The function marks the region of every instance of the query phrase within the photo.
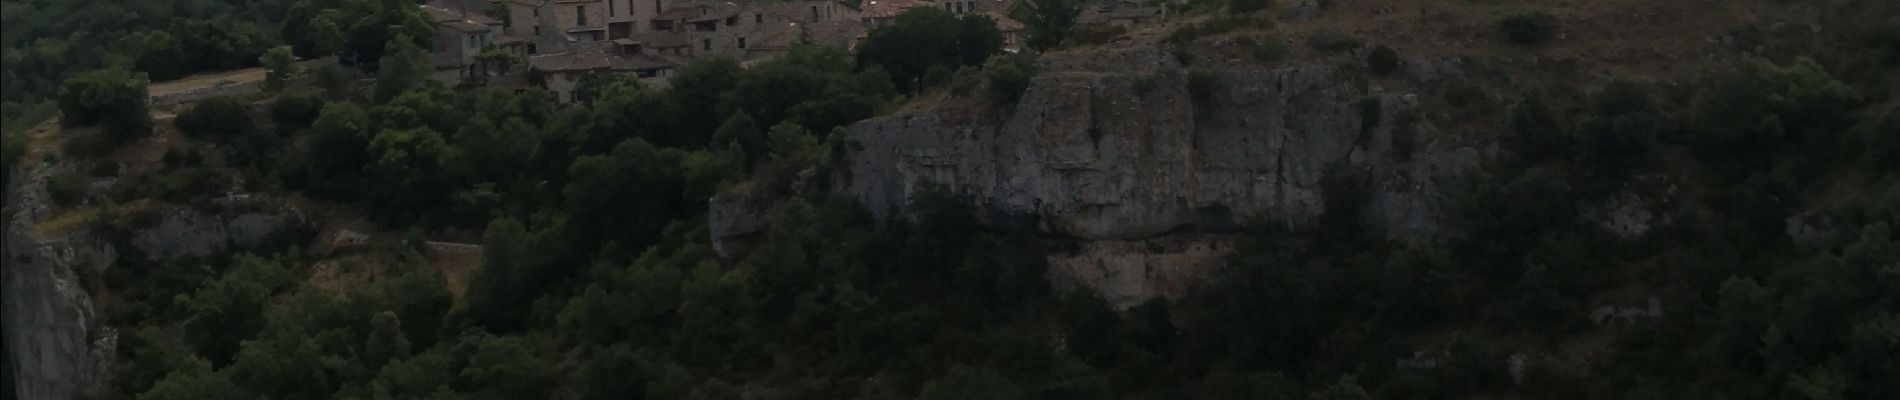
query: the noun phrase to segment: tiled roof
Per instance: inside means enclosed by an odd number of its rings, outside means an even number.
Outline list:
[[[852,50],[865,33],[866,29],[860,21],[852,20],[844,20],[840,21],[829,21],[810,23],[806,30],[809,34],[812,44],[846,50]]]
[[[1010,12],[1010,9],[1016,6],[1019,0],[974,0],[977,12],[987,13],[1006,14]]]
[[[994,22],[996,28],[1002,32],[1016,32],[1026,29],[1026,25],[1021,22],[1008,17],[999,12],[985,12],[980,15],[990,17]]]
[[[877,19],[893,18],[897,15],[912,8],[921,7],[931,7],[932,3],[921,0],[864,0],[863,7],[862,17]]]
[[[629,38],[640,43],[644,46],[650,48],[665,48],[690,47],[688,35],[682,33],[664,32],[642,32],[640,33],[633,33]]]
[[[420,9],[429,17],[431,22],[440,24],[441,23],[461,22],[470,25],[499,25],[503,22],[482,14],[477,10],[472,10],[467,13],[437,5],[420,5]]]
[[[530,58],[530,65],[538,70],[559,72],[563,71],[608,70],[629,71],[674,68],[684,64],[681,60],[652,54],[625,54],[619,52],[613,42],[591,42],[571,52],[539,55]]]
[[[703,8],[707,11],[703,14],[692,14],[688,16],[689,21],[693,22],[714,21],[721,20],[738,15],[742,11],[742,7],[736,4],[723,2],[708,2],[697,6],[694,8]]]

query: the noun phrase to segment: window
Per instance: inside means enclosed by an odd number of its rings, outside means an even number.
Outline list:
[[[703,39],[703,46],[702,46],[704,50],[709,51],[712,49],[711,46],[711,40],[709,39]]]
[[[761,14],[755,14],[755,24],[762,24],[763,22],[763,15]]]
[[[818,20],[818,12],[817,7],[814,5],[809,7],[810,15],[809,21],[810,20],[814,21]]]
[[[533,27],[533,33],[535,36],[539,36],[541,32],[541,27],[537,25]]]
[[[609,8],[609,16],[617,16],[617,5],[616,7],[617,2],[614,0],[610,0],[606,2]]]
[[[585,26],[589,25],[586,16],[585,9],[586,11],[586,6],[576,6],[576,16],[577,26]]]
[[[527,54],[528,54],[532,55],[537,53],[537,49],[535,44],[531,43],[529,43],[526,48],[527,50]]]
[[[654,0],[653,6],[654,14],[658,14],[662,12],[662,0]]]
[[[741,49],[745,49],[746,47],[746,40],[744,37],[741,37],[737,38],[737,48]]]
[[[536,8],[531,8],[531,15],[534,17],[538,18],[539,16],[539,9],[538,7]]]

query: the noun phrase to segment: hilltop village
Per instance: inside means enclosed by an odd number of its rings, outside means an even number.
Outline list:
[[[586,74],[636,75],[644,85],[664,87],[676,70],[698,59],[729,58],[748,66],[777,56],[799,45],[825,46],[852,52],[871,29],[914,7],[936,7],[957,15],[977,14],[990,18],[1004,38],[1004,51],[1020,52],[1027,28],[1015,17],[1029,13],[1023,0],[810,0],[781,2],[681,0],[438,0],[419,5],[435,29],[434,48],[430,49],[436,80],[452,83],[471,83],[524,89],[532,85],[550,90],[562,104],[577,101],[576,84]],[[1076,23],[1126,25],[1163,16],[1160,8],[1128,1],[1098,3],[1081,12]]]

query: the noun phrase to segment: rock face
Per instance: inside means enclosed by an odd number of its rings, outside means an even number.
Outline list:
[[[73,399],[86,397],[99,383],[112,354],[110,333],[93,332],[94,312],[91,297],[82,287],[78,272],[102,268],[114,258],[111,247],[76,235],[69,240],[45,241],[33,237],[32,224],[47,215],[45,183],[51,172],[46,168],[35,168],[8,180],[19,187],[9,189],[4,244],[0,252],[0,311],[0,328],[5,330],[5,355],[14,391],[11,398],[28,399]]]
[[[882,216],[904,211],[912,195],[927,186],[941,187],[993,214],[1031,221],[1042,231],[1083,240],[1080,253],[1053,256],[1057,284],[1067,281],[1096,290],[1124,307],[1156,295],[1169,296],[1216,268],[1226,252],[1219,234],[1253,222],[1282,224],[1296,229],[1317,227],[1328,209],[1354,209],[1363,226],[1399,237],[1430,237],[1440,234],[1440,210],[1464,168],[1478,161],[1477,149],[1429,146],[1433,128],[1420,117],[1413,96],[1390,93],[1362,94],[1365,86],[1350,73],[1331,66],[1187,73],[1166,59],[1120,73],[1045,67],[1016,106],[1000,118],[940,108],[870,120],[853,126],[847,147],[853,148],[833,187]],[[1130,245],[1156,239],[1189,241],[1165,246]],[[1203,248],[1190,257],[1167,249]]]
[[[29,165],[14,174],[7,192],[4,247],[0,252],[0,328],[5,330],[4,350],[15,392],[11,399],[76,399],[101,397],[113,365],[117,340],[114,329],[98,324],[87,284],[115,266],[120,248],[89,229],[40,237],[33,225],[56,216],[45,189],[47,180],[63,167],[59,165]],[[131,247],[153,260],[214,254],[231,248],[254,246],[302,221],[295,211],[287,207],[252,207],[255,203],[239,204],[227,202],[210,215],[188,207],[163,207],[154,226],[131,230]]]
[[[143,253],[148,259],[157,260],[189,256],[204,256],[221,252],[231,246],[248,247],[260,244],[270,235],[296,222],[298,217],[289,212],[255,212],[209,215],[187,208],[165,210],[156,226],[132,231],[132,245]]]

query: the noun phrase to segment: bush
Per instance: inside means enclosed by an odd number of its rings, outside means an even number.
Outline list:
[[[26,150],[26,135],[15,132],[8,132],[0,137],[0,177],[4,177],[12,168],[24,155]]]
[[[1074,27],[1071,31],[1070,36],[1066,45],[1070,46],[1093,45],[1105,44],[1127,33],[1127,28],[1116,25],[1097,25],[1085,25]]]
[[[219,142],[227,142],[235,138],[241,138],[253,134],[256,127],[247,110],[248,105],[235,98],[229,97],[215,97],[199,103],[189,110],[179,115],[174,122],[178,129],[188,137]]]
[[[123,69],[107,69],[82,73],[62,83],[57,96],[57,101],[63,117],[62,122],[70,126],[101,126],[114,144],[130,140],[136,135],[150,132],[151,120],[147,108],[148,95],[145,80]]]
[[[939,87],[949,82],[952,76],[952,70],[948,67],[944,65],[933,65],[927,70],[922,79],[922,86],[926,88],[932,88]]]
[[[983,72],[975,68],[966,66],[958,69],[953,75],[949,83],[949,89],[951,94],[957,96],[967,96],[983,83]]]
[[[1326,31],[1318,31],[1308,38],[1308,44],[1312,49],[1324,52],[1344,52],[1354,50],[1363,46],[1362,42],[1355,38],[1347,34],[1341,32],[1328,30]]]
[[[1372,72],[1376,75],[1384,76],[1396,71],[1399,66],[1399,59],[1395,50],[1385,45],[1380,45],[1373,50],[1368,59],[1368,64]]]
[[[77,174],[59,174],[50,178],[47,184],[47,191],[50,198],[57,204],[63,206],[71,206],[83,199],[87,190],[88,181],[85,176]]]
[[[1859,100],[1854,88],[1836,79],[1817,63],[1804,57],[1786,68],[1765,64],[1753,66],[1748,73],[1723,83],[1704,97],[1696,111],[1699,136],[1696,141],[1705,156],[1760,165],[1764,157],[1798,142],[1833,137],[1856,122],[1850,111],[1858,107]]]
[[[1243,13],[1248,13],[1261,10],[1268,8],[1271,4],[1270,0],[1227,0],[1227,8],[1229,12],[1238,14]]]
[[[1278,61],[1284,58],[1289,50],[1286,45],[1285,41],[1275,37],[1269,36],[1260,39],[1258,44],[1254,45],[1251,55],[1256,61],[1265,62],[1271,62]]]
[[[1013,103],[1019,99],[1029,86],[1032,78],[1039,72],[1033,56],[1021,54],[1006,54],[991,58],[984,66],[984,71],[988,85],[990,100],[998,104],[1008,104]]]
[[[1539,12],[1531,12],[1512,15],[1501,20],[1499,24],[1500,31],[1511,41],[1522,45],[1532,46],[1541,44],[1554,37],[1557,29],[1557,18],[1547,13]]]
[[[279,126],[279,132],[284,132],[286,127],[302,128],[310,126],[320,114],[325,102],[321,94],[313,90],[292,90],[281,95],[273,106],[271,112],[271,117]]]

